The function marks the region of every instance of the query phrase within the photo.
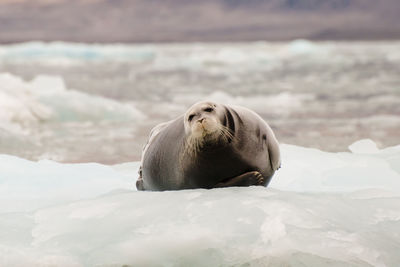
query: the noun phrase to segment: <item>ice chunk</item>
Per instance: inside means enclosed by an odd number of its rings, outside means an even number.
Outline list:
[[[317,52],[321,52],[322,48],[316,44],[311,41],[302,39],[297,39],[299,40],[295,40],[289,43],[288,44],[287,48],[290,53],[302,55],[300,54],[312,54]]]
[[[0,105],[2,109],[0,113],[0,125],[7,129],[13,128],[7,125],[14,125],[14,129],[22,125],[36,122],[42,119],[46,119],[50,117],[52,113],[50,109],[41,103],[33,96],[28,84],[18,77],[13,76],[10,74],[0,74],[0,82],[1,86],[0,95]]]
[[[42,74],[37,76],[31,81],[30,85],[35,93],[46,94],[64,93],[66,90],[66,86],[64,81],[62,77],[61,76],[57,76],[45,75]]]
[[[93,121],[91,122],[108,121],[126,121],[142,119],[146,116],[130,104],[121,103],[110,99],[81,92],[67,89],[62,78],[58,76],[39,75],[30,82],[25,82],[21,78],[8,74],[0,74],[0,105],[2,108],[0,115],[0,127],[11,130],[17,130],[28,124],[46,122]]]
[[[372,153],[376,153],[380,150],[377,147],[376,143],[369,139],[365,139],[355,142],[349,146],[350,151],[353,153],[366,154]]]

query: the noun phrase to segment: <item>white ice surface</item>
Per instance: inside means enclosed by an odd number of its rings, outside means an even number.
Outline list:
[[[121,266],[125,264],[132,266],[397,266],[400,261],[400,157],[400,145],[380,150],[371,148],[372,141],[363,139],[350,147],[353,152],[331,153],[289,145],[282,145],[282,167],[276,174],[268,188],[259,187],[159,192],[138,192],[133,190],[138,166],[137,162],[110,167],[97,164],[64,164],[48,161],[32,162],[6,155],[0,155],[0,266]]]

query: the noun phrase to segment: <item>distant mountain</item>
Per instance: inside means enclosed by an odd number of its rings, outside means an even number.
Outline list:
[[[332,39],[355,40],[400,39],[400,1],[396,0],[230,0],[34,0],[0,0],[0,42],[4,43],[37,40],[51,41],[56,40],[86,42],[151,42],[190,41],[210,41],[287,40],[301,38],[321,40]]]

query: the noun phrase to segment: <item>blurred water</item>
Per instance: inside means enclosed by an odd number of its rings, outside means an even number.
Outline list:
[[[363,138],[371,138],[381,147],[400,144],[400,42],[330,42],[316,43],[299,40],[288,43],[277,43],[165,44],[123,45],[96,45],[57,43],[29,43],[14,45],[0,46],[0,73],[11,73],[0,77],[0,153],[7,153],[32,159],[47,158],[70,162],[96,161],[106,163],[115,163],[140,159],[141,149],[151,128],[158,123],[175,117],[184,112],[193,103],[203,99],[210,99],[218,102],[244,105],[258,112],[272,127],[280,142],[319,148],[330,151],[344,151],[351,142]],[[34,80],[37,75],[47,74]]]

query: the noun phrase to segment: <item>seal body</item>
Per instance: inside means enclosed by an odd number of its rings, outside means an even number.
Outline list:
[[[148,141],[143,150],[141,166],[139,173],[139,178],[136,185],[139,190],[172,190],[202,188],[211,188],[229,186],[238,186],[261,185],[267,186],[274,173],[280,166],[280,158],[279,145],[271,129],[263,119],[252,111],[243,107],[218,104],[210,102],[201,102],[194,105],[183,115],[171,121],[158,125],[152,130]]]

